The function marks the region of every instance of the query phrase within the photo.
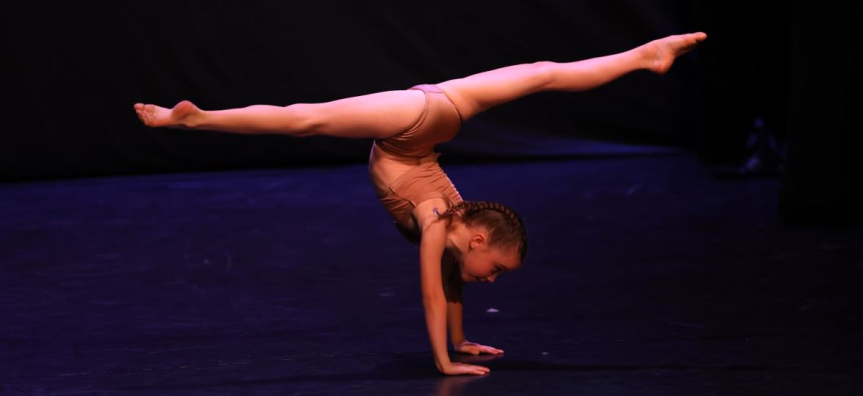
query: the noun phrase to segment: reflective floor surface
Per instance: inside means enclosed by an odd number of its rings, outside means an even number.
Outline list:
[[[0,185],[0,395],[134,395],[553,395],[859,395],[863,389],[863,245],[861,229],[782,225],[777,210],[779,178],[714,180],[690,154],[473,165],[443,165],[465,199],[498,201],[514,207],[527,222],[531,246],[522,270],[500,276],[494,284],[465,285],[465,327],[467,339],[505,349],[503,357],[454,356],[458,360],[487,365],[492,373],[483,377],[445,377],[437,374],[431,357],[420,298],[417,248],[403,240],[372,192],[365,165],[103,178]]]

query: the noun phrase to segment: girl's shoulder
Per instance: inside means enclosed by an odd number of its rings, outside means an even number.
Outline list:
[[[444,217],[440,216],[449,208],[449,202],[442,197],[425,200],[416,206],[413,211],[413,216],[417,224],[417,228],[420,232],[421,239],[426,232],[432,228],[446,230],[450,220],[449,217]]]

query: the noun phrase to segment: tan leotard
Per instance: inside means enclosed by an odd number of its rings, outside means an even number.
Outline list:
[[[418,244],[420,232],[412,215],[413,209],[422,202],[434,198],[442,198],[452,205],[461,202],[462,198],[450,180],[439,165],[437,159],[440,154],[433,151],[434,145],[451,140],[459,131],[461,124],[461,118],[454,104],[439,87],[432,85],[419,85],[409,89],[423,90],[425,97],[425,103],[423,111],[414,125],[406,131],[388,138],[375,140],[370,155],[369,169],[370,177],[381,202],[393,218],[396,226],[408,240]]]

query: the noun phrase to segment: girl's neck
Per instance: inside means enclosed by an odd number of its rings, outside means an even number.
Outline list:
[[[462,252],[467,249],[467,245],[470,239],[470,231],[469,229],[459,216],[452,216],[450,223],[447,228],[447,235],[446,248],[456,259],[460,261],[462,256]]]

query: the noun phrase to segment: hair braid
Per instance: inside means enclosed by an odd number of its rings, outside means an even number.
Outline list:
[[[524,223],[519,215],[509,207],[499,203],[491,202],[481,202],[464,201],[452,206],[439,216],[444,217],[450,217],[457,214],[469,225],[483,225],[489,230],[490,245],[494,245],[517,248],[520,261],[523,261],[527,250],[527,235]]]

